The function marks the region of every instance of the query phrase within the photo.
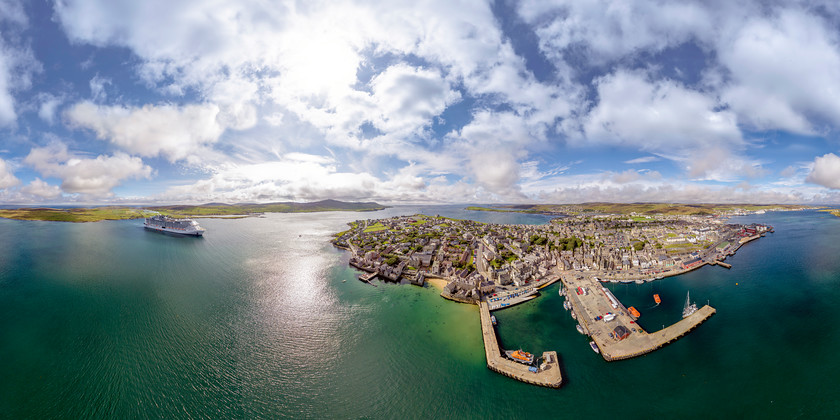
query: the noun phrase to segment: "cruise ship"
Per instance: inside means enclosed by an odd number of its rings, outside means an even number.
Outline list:
[[[176,219],[168,216],[160,215],[156,215],[145,219],[144,228],[165,232],[187,235],[198,236],[202,236],[206,229],[200,227],[197,222],[191,219]]]

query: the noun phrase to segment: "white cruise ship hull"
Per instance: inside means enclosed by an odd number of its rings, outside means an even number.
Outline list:
[[[191,229],[186,229],[170,228],[145,224],[143,225],[146,229],[177,234],[193,236],[202,236],[204,232],[203,228],[202,230]]]

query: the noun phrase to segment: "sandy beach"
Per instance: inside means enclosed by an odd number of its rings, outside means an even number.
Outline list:
[[[444,279],[438,278],[426,278],[426,282],[431,284],[435,287],[441,290],[447,285],[448,281]]]

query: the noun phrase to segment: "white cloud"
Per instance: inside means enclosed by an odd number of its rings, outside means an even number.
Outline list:
[[[38,100],[41,102],[38,108],[38,116],[44,121],[51,125],[55,122],[56,110],[64,101],[64,97],[52,95],[48,93],[38,95]]]
[[[661,160],[659,157],[653,156],[644,156],[646,157],[642,157],[628,160],[624,161],[625,164],[638,164],[655,162]]]
[[[13,0],[0,1],[0,24],[7,23],[0,32],[0,127],[12,125],[17,119],[16,102],[14,94],[19,91],[28,89],[31,85],[32,74],[41,70],[40,63],[35,59],[31,50],[22,37],[22,31],[28,27],[28,22],[21,2]]]
[[[45,199],[49,200],[59,198],[62,194],[61,189],[57,186],[51,185],[37,177],[27,185],[21,188],[21,192],[39,197],[41,199]]]
[[[805,181],[820,185],[832,189],[840,189],[840,157],[832,153],[829,153],[820,157],[816,157],[813,165],[813,169],[807,177]]]
[[[529,0],[518,3],[518,11],[525,21],[535,26],[542,52],[555,61],[563,61],[563,54],[575,49],[585,49],[587,53],[585,57],[596,65],[646,50],[657,51],[683,43],[696,34],[713,32],[715,22],[710,11],[701,4],[659,1],[631,2],[618,0],[562,1]]]
[[[650,81],[644,73],[619,70],[612,74],[599,79],[596,83],[599,102],[584,119],[583,128],[587,141],[634,146],[646,151],[672,152],[718,144],[740,146],[743,142],[735,114],[731,112],[717,109],[718,105],[715,100],[700,92],[689,89],[677,82],[669,80]]]
[[[759,130],[782,129],[799,133],[813,133],[812,119],[828,121],[835,125],[840,124],[840,104],[837,100],[837,94],[840,90],[840,52],[836,28],[830,26],[821,18],[796,10],[780,10],[777,15],[769,18],[754,18],[744,23],[732,39],[721,39],[719,47],[719,60],[731,74],[732,81],[723,90],[723,99],[741,116],[742,120]]]
[[[8,163],[2,159],[0,159],[0,191],[18,185],[21,181],[16,177],[14,175],[12,169]]]
[[[94,158],[84,158],[69,152],[66,145],[62,143],[55,143],[50,146],[32,149],[23,162],[32,167],[46,177],[56,177],[62,179],[61,190],[73,194],[77,193],[93,196],[108,196],[112,194],[111,190],[127,179],[151,178],[152,169],[144,164],[140,158],[130,156],[123,153],[116,153],[110,156],[101,155]]]
[[[149,157],[164,156],[172,162],[193,157],[208,145],[217,141],[224,129],[217,120],[219,110],[218,106],[208,104],[183,106],[165,105],[155,106],[147,105],[140,108],[130,108],[118,106],[99,106],[89,102],[79,102],[65,112],[65,117],[73,128],[86,128],[94,131],[99,139],[107,140],[129,152]]]
[[[91,100],[94,102],[101,102],[107,98],[106,85],[112,85],[112,81],[110,78],[99,76],[101,75],[97,74],[89,81],[89,85],[91,94]]]

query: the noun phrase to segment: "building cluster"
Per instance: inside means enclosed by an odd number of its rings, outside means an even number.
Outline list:
[[[442,278],[448,281],[444,294],[457,300],[476,301],[482,294],[526,286],[546,277],[550,272],[571,270],[594,271],[604,280],[628,281],[672,275],[692,269],[707,262],[724,258],[746,240],[762,234],[771,228],[760,225],[743,226],[723,223],[720,218],[693,216],[581,216],[555,219],[547,225],[501,225],[420,215],[374,220],[361,220],[351,223],[351,229],[338,235],[333,243],[352,252],[350,265],[392,281],[407,280],[422,285],[424,278]]]

